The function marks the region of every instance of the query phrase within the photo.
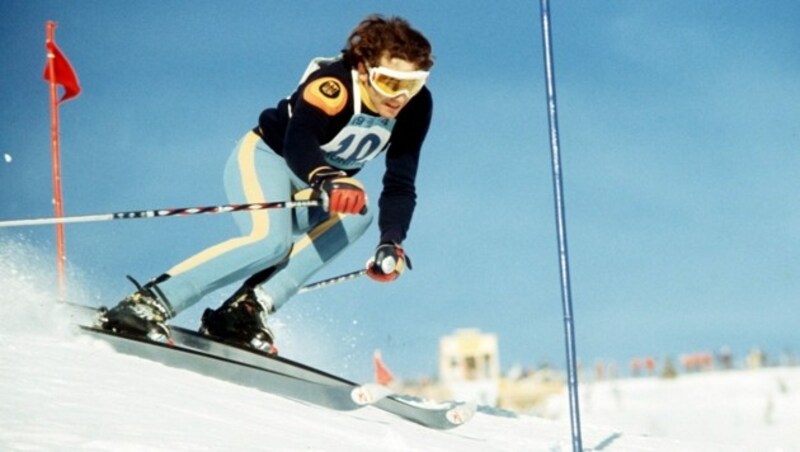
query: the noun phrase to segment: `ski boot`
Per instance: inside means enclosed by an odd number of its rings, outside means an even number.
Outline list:
[[[267,325],[267,316],[273,309],[268,297],[264,293],[260,299],[256,294],[255,290],[249,287],[242,287],[222,304],[217,310],[206,309],[202,316],[199,332],[204,335],[226,342],[251,348],[271,354],[277,354],[277,349],[274,344],[274,334]]]
[[[98,320],[98,327],[107,330],[128,335],[145,337],[153,341],[170,343],[170,332],[166,322],[171,316],[172,311],[167,303],[161,301],[163,297],[159,298],[156,294],[157,289],[154,282],[142,286],[132,278],[128,276],[137,288],[135,292],[129,295],[112,309],[102,308]]]

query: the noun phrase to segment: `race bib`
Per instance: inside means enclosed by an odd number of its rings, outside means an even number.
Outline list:
[[[327,163],[337,168],[348,170],[359,169],[385,149],[389,141],[389,139],[396,120],[362,114],[355,114],[347,125],[328,143],[322,146]]]

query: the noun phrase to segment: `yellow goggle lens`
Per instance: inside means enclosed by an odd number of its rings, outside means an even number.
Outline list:
[[[408,72],[398,71],[383,67],[378,67],[374,68],[368,68],[369,74],[369,81],[373,88],[381,94],[387,97],[394,97],[405,94],[411,97],[417,94],[425,84],[428,75],[428,71],[420,71]]]

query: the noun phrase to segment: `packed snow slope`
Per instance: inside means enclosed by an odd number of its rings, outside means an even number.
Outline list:
[[[570,431],[565,400],[554,400],[547,410],[553,420],[523,415],[509,417],[484,408],[470,423],[446,432],[427,429],[371,407],[349,412],[333,411],[117,353],[106,344],[77,332],[65,307],[57,305],[51,275],[36,272],[37,261],[29,261],[31,254],[8,253],[14,243],[0,241],[0,364],[0,451],[209,451],[234,450],[319,451],[571,451]],[[683,377],[670,381],[657,379],[610,382],[583,386],[583,446],[588,450],[619,451],[742,451],[800,450],[800,440],[796,427],[800,422],[800,372],[796,369],[770,369],[757,372],[732,372]]]

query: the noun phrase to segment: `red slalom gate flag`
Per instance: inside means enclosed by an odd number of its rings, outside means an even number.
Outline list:
[[[54,210],[56,217],[63,217],[63,203],[61,186],[59,128],[59,104],[78,95],[81,89],[74,69],[55,43],[55,29],[57,25],[54,21],[47,21],[46,26],[46,41],[47,61],[43,75],[45,80],[49,82],[51,114],[51,143],[52,165]],[[65,235],[63,224],[57,224],[56,229],[56,248],[57,266],[61,301],[66,300],[66,258]],[[57,85],[63,86],[64,93],[60,100],[57,100]]]
[[[44,71],[44,79],[52,83],[62,85],[65,91],[59,102],[63,102],[77,96],[81,90],[76,73],[68,60],[53,41],[46,41],[46,47],[48,54],[48,59],[52,58],[53,68],[52,74],[48,65],[46,65]]]

